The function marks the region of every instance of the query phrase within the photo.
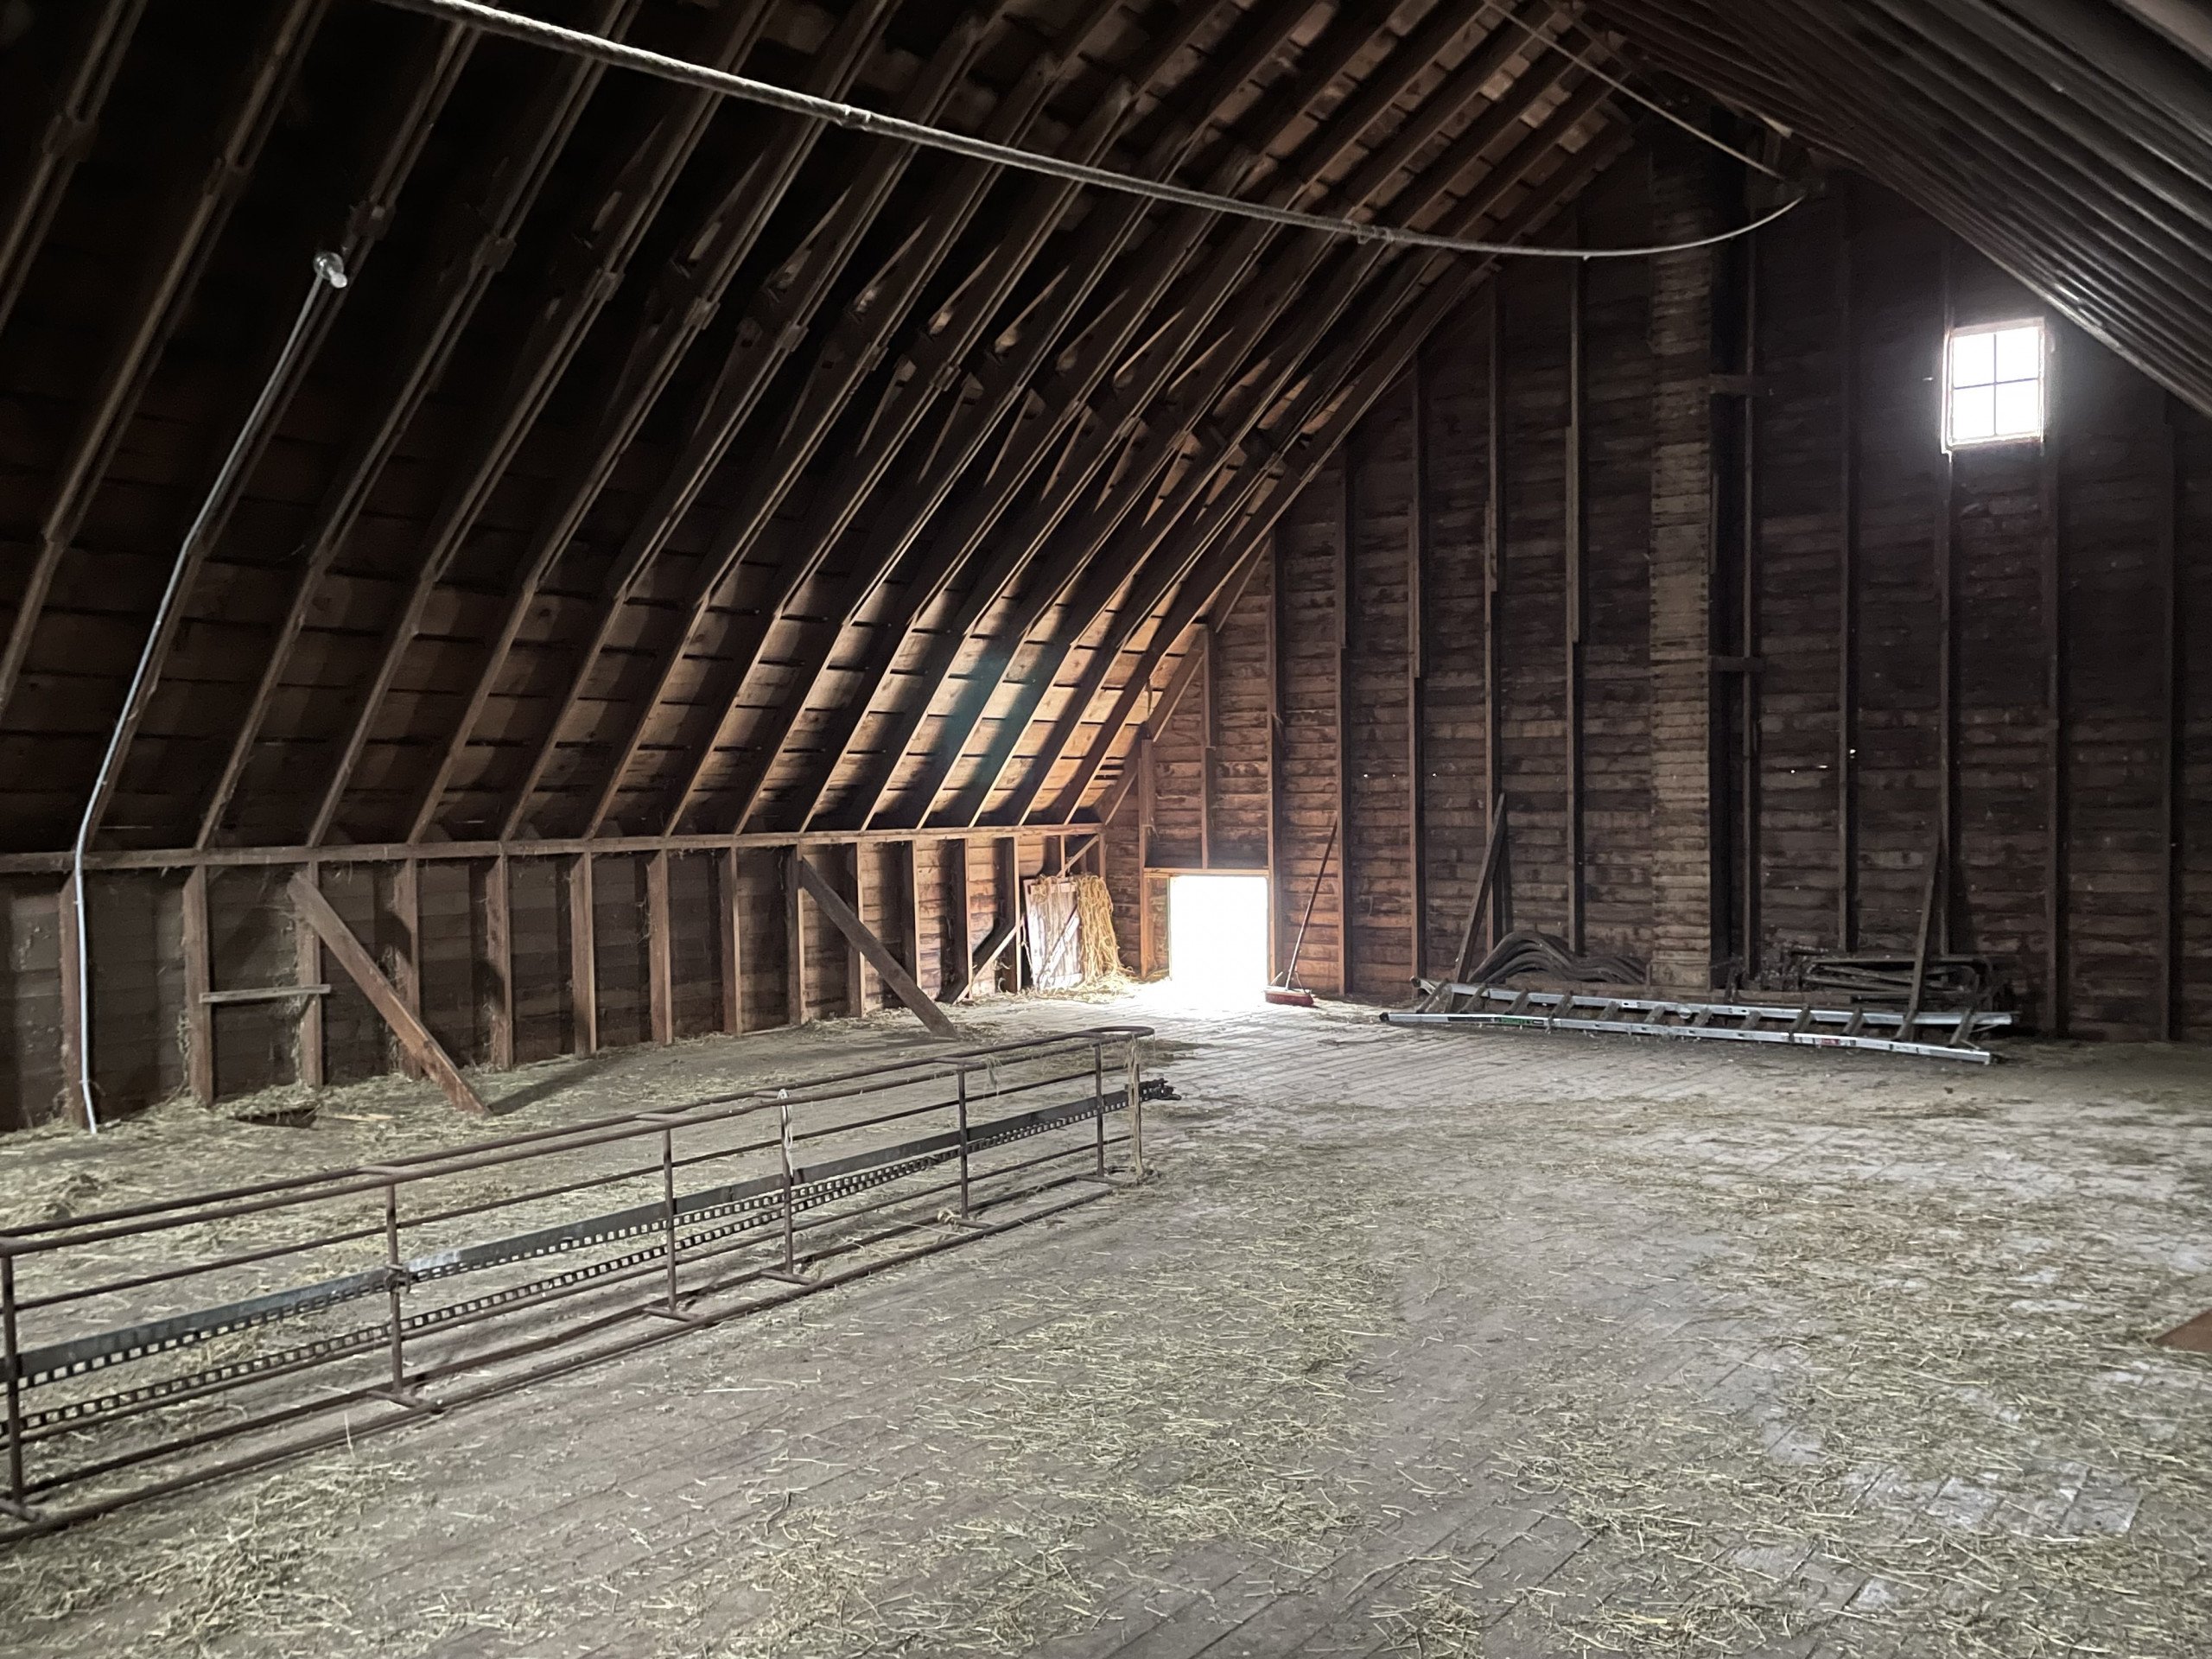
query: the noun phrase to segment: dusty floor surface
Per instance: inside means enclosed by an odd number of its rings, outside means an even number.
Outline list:
[[[2212,1645],[2212,1359],[2152,1347],[2147,1338],[2212,1304],[2212,1052],[2047,1046],[1990,1069],[1716,1046],[1380,1028],[1352,1010],[1257,1010],[1200,1020],[1144,1001],[1036,1004],[970,1016],[997,1035],[1141,1016],[1161,1027],[1161,1064],[1185,1098],[1153,1114],[1154,1181],[1060,1218],[337,1454],[138,1510],[0,1554],[0,1652],[34,1654],[690,1656],[1455,1654],[2203,1656]],[[226,1175],[354,1161],[464,1137],[425,1088],[334,1090],[313,1130],[237,1127],[173,1112],[100,1145],[34,1135],[0,1147],[10,1214],[77,1212],[166,1190],[219,1162]],[[626,1053],[490,1080],[534,1124],[809,1072],[906,1038],[876,1023]]]

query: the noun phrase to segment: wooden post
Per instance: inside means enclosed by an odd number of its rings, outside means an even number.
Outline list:
[[[1585,281],[1583,263],[1573,262],[1567,270],[1567,384],[1564,445],[1564,571],[1563,676],[1567,935],[1571,949],[1579,954],[1586,949],[1583,652],[1585,588],[1585,453],[1583,416]]]
[[[785,851],[783,861],[786,975],[785,1022],[796,1027],[807,1022],[806,952],[801,894],[802,886],[798,870],[800,855],[796,843]]]
[[[794,851],[794,872],[798,880],[845,939],[853,954],[865,957],[893,994],[919,1019],[933,1035],[948,1039],[958,1038],[959,1029],[921,989],[861,917],[806,857]]]
[[[1859,683],[1857,654],[1858,597],[1859,382],[1857,372],[1853,193],[1848,175],[1839,180],[1840,238],[1836,258],[1840,464],[1839,471],[1838,579],[1835,785],[1837,885],[1835,931],[1839,950],[1855,951],[1859,938],[1857,774]]]
[[[671,1045],[676,1039],[673,979],[672,919],[670,889],[670,854],[664,849],[651,855],[646,867],[647,912],[647,951],[649,1020],[652,1042],[663,1046]]]
[[[213,988],[210,959],[207,869],[203,866],[191,870],[183,884],[181,935],[186,1019],[186,1066],[188,1090],[202,1105],[212,1105],[216,1098],[213,1011],[207,998]]]
[[[576,855],[569,864],[568,889],[570,954],[569,982],[574,1051],[587,1057],[599,1052],[599,1027],[596,988],[595,905],[593,854],[586,853]]]
[[[1217,735],[1215,688],[1217,637],[1211,623],[1201,620],[1196,628],[1194,649],[1201,653],[1201,753],[1199,820],[1200,868],[1212,868],[1212,829],[1214,812]]]
[[[419,1025],[421,1007],[420,961],[420,866],[416,859],[403,860],[394,874],[391,908],[404,941],[392,951],[391,983],[410,1014]],[[408,1078],[420,1080],[426,1075],[417,1052],[401,1043],[399,1069]]]
[[[2152,1029],[2158,1041],[2173,1041],[2182,1036],[2184,874],[2181,806],[2185,792],[2183,736],[2186,729],[2184,652],[2177,552],[2180,477],[2175,404],[2171,393],[2161,393],[2159,520],[2156,554],[2161,628],[2160,823],[2162,862],[2158,998]]]
[[[1937,826],[1945,874],[1941,905],[1935,917],[1934,949],[1938,955],[1950,952],[1955,947],[1955,920],[1966,883],[1957,878],[1959,811],[1957,685],[1957,637],[1955,525],[1956,509],[1955,472],[1953,454],[1944,447],[1937,467],[1932,575],[1937,614]],[[1953,238],[1942,230],[1940,262],[1941,334],[1946,348],[1938,365],[1948,365],[1948,341],[1955,320]],[[1945,378],[1939,365],[1936,418],[1939,432]]]
[[[496,1069],[511,1069],[515,1062],[515,1001],[513,989],[512,916],[511,873],[508,860],[503,855],[493,860],[487,873],[485,892],[486,954],[493,981],[488,1012],[490,1064]]]
[[[1350,713],[1354,643],[1352,620],[1356,538],[1357,434],[1348,434],[1339,456],[1341,482],[1333,608],[1336,639],[1334,686],[1335,793],[1341,855],[1338,861],[1335,899],[1339,995],[1351,995],[1355,982],[1355,950],[1352,935],[1352,834]]]
[[[1155,785],[1154,748],[1148,728],[1138,735],[1138,866],[1134,876],[1139,907],[1138,978],[1149,978],[1154,971],[1157,947],[1153,916],[1151,865]]]
[[[1409,911],[1409,957],[1413,976],[1421,977],[1427,971],[1427,887],[1425,754],[1426,599],[1430,525],[1428,502],[1428,428],[1424,358],[1416,351],[1410,371],[1412,480],[1408,510],[1407,585],[1407,764],[1408,817]]]
[[[846,1002],[848,1014],[857,1016],[869,1013],[872,996],[869,957],[850,934],[846,934]],[[867,869],[867,849],[857,842],[849,848],[847,860],[851,894],[851,911],[865,930],[871,888]]]
[[[1760,395],[1756,389],[1759,372],[1758,239],[1747,236],[1736,245],[1740,263],[1741,366],[1748,390],[1737,402],[1739,512],[1738,639],[1734,652],[1744,660],[1736,679],[1738,715],[1739,822],[1736,838],[1741,858],[1737,911],[1743,944],[1742,970],[1747,983],[1762,969],[1762,867],[1763,863],[1761,582],[1758,499]],[[1758,198],[1747,192],[1745,204],[1751,207]]]
[[[995,875],[996,912],[1000,927],[1012,926],[1013,935],[1006,957],[1001,982],[1008,991],[1018,994],[1023,988],[1022,894],[1020,876],[1018,840],[1007,836],[996,842]]]
[[[302,996],[296,1036],[297,1082],[305,1088],[321,1089],[326,1080],[324,997],[316,994]],[[297,916],[296,906],[294,927],[296,982],[302,988],[323,984],[321,942],[313,928]],[[319,866],[310,861],[298,874],[307,883],[319,887]]]
[[[1503,276],[1494,276],[1490,283],[1489,331],[1485,388],[1485,486],[1483,533],[1484,798],[1486,805],[1498,802],[1503,795],[1502,657],[1504,637],[1503,607],[1506,520],[1504,478],[1505,452],[1503,428],[1505,331]],[[1493,915],[1503,914],[1504,906],[1494,899]],[[1501,893],[1510,874],[1500,871]]]
[[[79,961],[79,931],[81,923],[73,882],[65,879],[58,893],[56,936],[59,962],[60,1056],[62,1077],[61,1096],[67,1114],[78,1127],[90,1130],[93,1126],[92,1105],[83,1085],[83,1074],[90,1069],[80,1060],[79,1042],[87,988],[80,978]]]
[[[289,886],[297,912],[383,1017],[402,1049],[412,1057],[420,1072],[435,1083],[457,1110],[480,1116],[486,1109],[446,1052],[423,1025],[398,988],[381,972],[372,957],[306,874],[295,874]]]
[[[906,965],[917,984],[923,982],[924,929],[919,842],[909,840],[900,844],[899,874],[902,885],[901,904],[902,940]]]
[[[2066,590],[2062,520],[2062,425],[2056,416],[2063,409],[2055,384],[2049,391],[2049,406],[2055,413],[2043,446],[2040,483],[2041,549],[2041,599],[2044,631],[2046,750],[2044,759],[2046,833],[2044,885],[2044,1000],[2041,1022],[2044,1035],[2065,1035],[2069,1024],[2069,884],[2070,880],[2068,728],[2070,689],[2067,670]]]
[[[967,841],[957,838],[941,843],[942,873],[945,885],[944,899],[944,957],[940,973],[939,999],[948,1002],[957,1001],[968,992],[971,975],[972,933]]]
[[[741,872],[740,849],[734,844],[722,851],[720,857],[721,901],[720,911],[721,955],[721,1024],[723,1031],[733,1035],[744,1032],[742,913],[740,900]]]
[[[1282,957],[1282,941],[1287,925],[1283,914],[1280,784],[1281,778],[1282,700],[1280,641],[1283,584],[1281,540],[1271,532],[1268,537],[1269,601],[1267,612],[1266,670],[1268,702],[1266,734],[1267,867],[1269,887],[1268,919],[1268,960],[1271,980],[1287,970]]]

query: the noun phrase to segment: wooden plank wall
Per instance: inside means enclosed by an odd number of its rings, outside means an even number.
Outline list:
[[[337,849],[315,866],[322,891],[399,984],[414,984],[426,1025],[461,1065],[492,1066],[502,991],[489,921],[493,861],[428,857],[415,861],[416,927],[407,918],[402,861],[347,860]],[[94,1075],[102,1114],[124,1114],[187,1090],[191,1011],[182,926],[188,872],[92,872]],[[781,851],[747,846],[735,855],[739,993],[730,1026],[726,935],[728,855],[712,849],[668,853],[671,1035],[679,1039],[718,1031],[770,1029],[788,1020]],[[67,1114],[67,1078],[63,1064],[59,877],[10,874],[0,886],[0,1128],[27,1127]],[[513,1059],[519,1065],[578,1051],[582,1042],[570,975],[569,856],[518,855],[508,859]],[[919,952],[908,941],[907,842],[817,849],[812,855],[849,896],[855,851],[862,861],[865,919],[932,995],[943,988],[960,930],[946,906],[946,868],[960,842],[913,842]],[[649,853],[595,855],[592,911],[599,1043],[602,1048],[652,1040]],[[211,868],[207,880],[208,988],[219,991],[293,985],[301,957],[284,887],[297,865]],[[217,1099],[234,1097],[308,1076],[297,1001],[247,1001],[209,1007]],[[318,1058],[325,1080],[337,1084],[402,1069],[384,1023],[344,975],[325,972]],[[808,1010],[813,1019],[854,1011],[845,942],[810,903],[804,906]],[[968,839],[969,948],[984,941],[1012,895],[1001,893],[996,840]],[[1020,837],[1020,874],[1037,874],[1049,853],[1045,836]],[[864,979],[868,1009],[891,1005],[873,972]]]
[[[1737,964],[1770,972],[1794,950],[1909,948],[1936,851],[1946,845],[1957,877],[1940,921],[1950,947],[1994,957],[2029,1018],[2048,1030],[2116,1039],[2212,1037],[2212,426],[2056,318],[2055,423],[2047,444],[1942,454],[1934,388],[1943,325],[2050,314],[1989,263],[1879,189],[1850,182],[1765,232],[1741,265],[1707,253],[1565,269],[1518,264],[1451,321],[1279,524],[1258,575],[1213,633],[1211,671],[1122,765],[1137,770],[1103,849],[1126,960],[1140,972],[1164,968],[1163,883],[1139,869],[1269,868],[1278,969],[1283,969],[1339,810],[1344,830],[1320,886],[1299,976],[1312,986],[1399,998],[1421,944],[1432,968],[1458,949],[1496,791],[1510,797],[1510,900],[1516,921],[1654,960],[1662,982],[1691,988]],[[318,855],[322,890],[391,970],[406,970],[429,1027],[465,1064],[490,1064],[509,1004],[518,1063],[578,1049],[568,855],[508,858],[510,983],[494,957],[489,859],[420,860],[374,860]],[[185,868],[92,877],[95,1062],[104,1111],[125,1111],[186,1086],[191,1031],[213,1031],[215,1092],[229,1096],[311,1074],[296,1003],[187,1004]],[[779,850],[669,853],[671,1033],[772,1027],[789,1017]],[[860,849],[863,913],[932,991],[1011,908],[1000,836],[915,843],[884,845]],[[0,880],[0,1125],[46,1121],[65,1098],[59,879],[45,873]],[[649,852],[595,855],[593,961],[602,1046],[652,1037]],[[209,869],[207,983],[219,990],[293,983],[302,969],[283,889],[292,866]],[[1573,232],[1599,245],[1726,221],[1742,207],[1703,160],[1657,147],[1586,200]],[[385,1028],[340,975],[321,1006],[320,1068],[334,1083],[396,1068]],[[882,999],[809,906],[805,995],[813,1018]],[[1749,305],[1751,393],[1712,380]],[[1751,459],[1740,548],[1713,545],[1746,445]],[[1016,838],[1020,876],[1057,857],[1052,836]],[[852,891],[854,849],[819,849],[842,890]],[[732,868],[741,984],[726,994]],[[1411,588],[1419,579],[1421,677],[1416,731]]]
[[[1410,969],[1414,803],[1407,790],[1410,444],[1422,432],[1426,488],[1421,808],[1424,945],[1433,968],[1456,952],[1478,870],[1493,789],[1509,793],[1514,918],[1566,936],[1579,906],[1588,946],[1656,960],[1658,979],[1688,990],[1780,969],[1796,950],[1910,950],[1938,845],[1956,871],[1938,926],[1952,949],[1991,956],[2031,1023],[2082,1037],[2212,1039],[2212,420],[2166,396],[1938,226],[1870,184],[1845,181],[1731,259],[1707,252],[1589,266],[1580,284],[1557,266],[1516,265],[1430,340],[1418,373],[1391,392],[1277,527],[1268,605],[1242,607],[1217,638],[1215,784],[1271,760],[1261,733],[1218,716],[1274,662],[1276,967],[1284,967],[1343,787],[1352,863],[1324,880],[1299,976],[1322,989],[1345,983],[1339,922],[1348,917],[1352,989],[1395,1000]],[[2054,425],[2048,442],[1943,454],[1935,379],[1944,326],[2036,315],[2055,328]],[[1575,230],[1595,245],[1725,224],[1741,215],[1740,186],[1664,145],[1592,194]],[[1195,696],[1160,742],[1154,867],[1187,865],[1198,787]],[[1136,919],[1125,875],[1138,856],[1135,789],[1108,846],[1125,928]],[[1577,646],[1569,556],[1581,562]]]

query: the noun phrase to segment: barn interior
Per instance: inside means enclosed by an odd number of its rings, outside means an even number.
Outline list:
[[[2183,0],[0,0],[0,1645],[22,1654],[1383,1656],[2200,1656],[2212,1649],[2212,18]]]

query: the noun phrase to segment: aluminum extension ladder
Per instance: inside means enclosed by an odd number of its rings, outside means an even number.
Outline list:
[[[1980,1010],[1918,1012],[1908,1026],[1904,1014],[1881,1010],[1712,1001],[1674,1001],[1629,995],[1547,991],[1422,980],[1424,1008],[1384,1011],[1382,1022],[1402,1026],[1491,1026],[1866,1050],[1986,1065],[1995,1058],[1977,1039],[2011,1027],[2010,1014]],[[1452,1006],[1464,1000],[1484,1005],[1464,1011]]]

